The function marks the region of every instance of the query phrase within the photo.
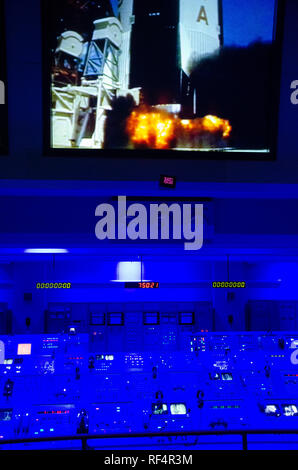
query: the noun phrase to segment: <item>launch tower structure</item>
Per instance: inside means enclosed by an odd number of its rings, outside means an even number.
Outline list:
[[[117,17],[106,17],[93,21],[94,28],[91,41],[83,44],[83,37],[75,32],[71,31],[64,32],[59,38],[56,54],[60,61],[64,59],[72,64],[76,58],[78,65],[74,71],[76,74],[79,67],[82,71],[82,77],[79,84],[68,83],[63,86],[54,83],[52,87],[52,98],[53,102],[52,117],[52,147],[92,148],[102,148],[104,141],[104,132],[106,116],[106,112],[111,109],[111,103],[115,97],[125,95],[130,92],[138,105],[139,89],[133,90],[126,90],[126,84],[121,81],[119,74],[119,60],[121,49],[123,28]]]

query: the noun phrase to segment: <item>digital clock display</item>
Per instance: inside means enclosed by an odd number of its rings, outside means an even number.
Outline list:
[[[151,281],[147,282],[139,281],[141,282],[126,282],[125,284],[125,288],[131,288],[136,289],[134,288],[143,289],[152,289],[159,288],[159,282],[155,282]]]
[[[160,186],[163,187],[175,189],[176,185],[176,178],[173,176],[169,176],[161,175],[160,178]]]

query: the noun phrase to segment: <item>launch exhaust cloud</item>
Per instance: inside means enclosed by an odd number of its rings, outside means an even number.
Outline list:
[[[169,206],[166,204],[149,204],[149,214],[146,206],[139,203],[135,203],[127,206],[126,196],[119,196],[117,211],[112,204],[104,203],[97,206],[95,212],[95,216],[100,218],[95,227],[95,236],[100,240],[143,240],[185,240],[184,249],[188,251],[196,251],[203,247],[203,204],[181,204],[176,203]]]

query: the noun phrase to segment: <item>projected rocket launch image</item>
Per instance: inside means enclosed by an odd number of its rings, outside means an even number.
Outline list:
[[[269,153],[269,133],[268,110],[270,106],[270,80],[274,18],[274,0],[259,1],[242,0],[240,9],[237,0],[102,0],[94,1],[53,0],[48,3],[49,32],[51,55],[51,148],[94,149],[142,149],[211,151],[216,150],[234,152],[248,151]],[[254,20],[257,7],[259,15],[258,22]]]

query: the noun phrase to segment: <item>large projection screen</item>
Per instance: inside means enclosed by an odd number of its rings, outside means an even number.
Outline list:
[[[89,2],[83,0],[43,0],[45,85],[45,149],[53,154],[110,156],[108,155],[162,158],[273,159],[278,112],[281,48],[281,36],[283,17],[281,2],[273,0],[96,0]]]

